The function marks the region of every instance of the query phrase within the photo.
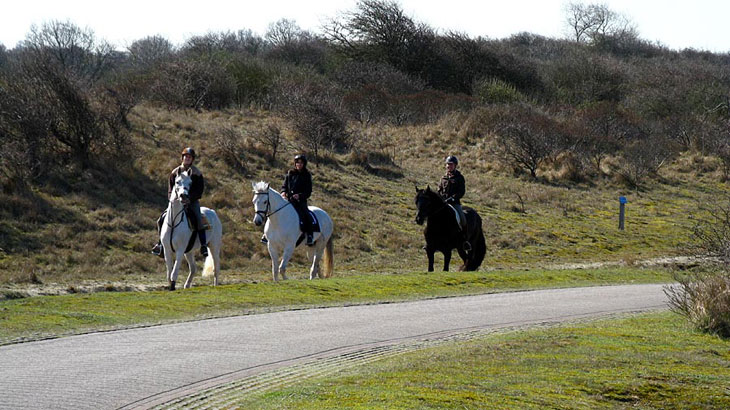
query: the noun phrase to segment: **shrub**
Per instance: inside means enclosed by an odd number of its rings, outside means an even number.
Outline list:
[[[687,275],[675,275],[674,277],[678,284],[674,286],[667,286],[664,290],[669,299],[670,308],[675,312],[684,316],[699,330],[726,338],[730,337],[730,272],[726,271],[707,273],[695,273]]]
[[[486,104],[509,103],[514,103],[524,101],[525,97],[515,86],[500,79],[490,78],[488,79],[483,79],[477,82],[474,87],[473,94],[479,101]]]
[[[689,248],[682,251],[698,255],[711,261],[716,261],[720,268],[713,272],[682,274],[675,275],[675,279],[678,285],[665,287],[665,292],[669,299],[669,303],[672,310],[688,318],[695,327],[702,331],[730,338],[730,205],[711,205],[707,207],[700,203],[698,210],[706,212],[710,217],[697,218],[692,231]]]

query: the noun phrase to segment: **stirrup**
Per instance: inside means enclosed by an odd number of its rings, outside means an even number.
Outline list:
[[[261,240],[260,238],[261,243],[266,244],[268,244],[268,240],[266,236],[264,235],[262,235]]]
[[[464,241],[462,248],[465,252],[470,252],[472,249],[471,245],[468,241]]]
[[[164,258],[164,250],[163,246],[159,243],[155,245],[151,251],[152,254],[160,257]]]
[[[200,252],[201,256],[206,257],[208,257],[208,250],[207,245],[203,245],[202,247],[201,245]]]
[[[313,234],[306,234],[306,245],[308,246],[312,246],[314,245]]]

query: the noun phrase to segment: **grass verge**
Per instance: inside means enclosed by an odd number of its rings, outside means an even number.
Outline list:
[[[372,275],[359,275],[315,281],[295,280],[277,283],[265,282],[229,285],[214,287],[205,286],[173,292],[106,292],[25,298],[0,301],[0,344],[76,334],[98,330],[105,330],[277,310],[309,307],[399,301],[437,297],[532,289],[632,283],[658,283],[671,281],[670,271],[663,268],[606,268],[573,270],[522,270],[518,271],[417,273]]]
[[[541,408],[581,409],[586,408],[730,408],[730,341],[690,330],[682,318],[670,312],[661,312],[616,319],[496,335],[417,351],[342,372],[326,379],[312,380],[288,388],[252,396],[236,404],[238,408],[276,408],[299,409],[348,408],[352,409],[405,408]]]

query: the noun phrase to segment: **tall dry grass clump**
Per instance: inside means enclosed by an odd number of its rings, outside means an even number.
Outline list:
[[[674,277],[678,285],[665,287],[665,292],[669,299],[669,303],[672,310],[687,317],[694,326],[700,330],[709,333],[716,334],[722,337],[730,337],[730,205],[721,206],[713,205],[707,208],[702,206],[697,207],[709,213],[710,217],[698,219],[692,233],[693,242],[691,246],[693,253],[719,262],[720,268],[713,272],[682,274],[675,274]]]
[[[699,330],[726,338],[730,338],[730,272],[725,270],[714,273],[695,273],[687,275],[675,275],[678,285],[665,287],[665,292],[669,299],[669,303],[672,310],[688,318],[691,323]]]

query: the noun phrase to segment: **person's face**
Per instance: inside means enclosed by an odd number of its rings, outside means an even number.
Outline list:
[[[297,170],[301,170],[304,166],[304,162],[301,160],[296,160],[295,163],[295,167]]]
[[[451,162],[447,163],[446,162],[446,166],[447,172],[453,172],[456,168],[456,164]]]
[[[193,157],[189,154],[183,154],[182,157],[182,162],[184,166],[190,166],[193,162]]]

